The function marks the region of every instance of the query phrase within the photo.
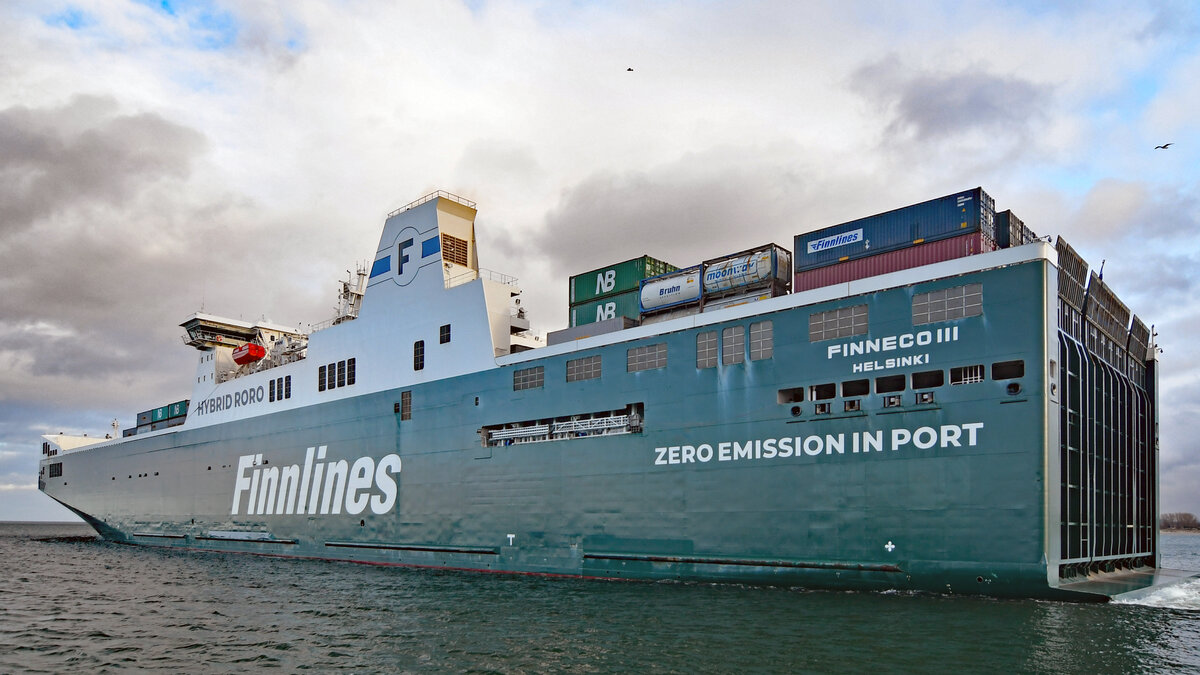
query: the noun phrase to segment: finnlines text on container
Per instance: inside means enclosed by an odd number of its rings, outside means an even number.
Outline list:
[[[858,454],[867,455],[875,452],[900,451],[908,447],[925,450],[935,447],[975,447],[978,442],[978,431],[984,428],[982,421],[958,425],[924,426],[914,429],[900,428],[874,431],[757,439],[661,447],[654,448],[654,465],[660,465],[755,460],[806,456]]]
[[[863,229],[859,229],[807,242],[807,252],[811,254],[828,249],[859,242],[863,240]]]

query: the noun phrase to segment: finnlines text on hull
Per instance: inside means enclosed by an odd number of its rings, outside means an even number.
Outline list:
[[[400,473],[402,464],[400,456],[391,452],[377,461],[369,456],[325,462],[327,446],[307,448],[303,466],[296,464],[278,466],[270,465],[262,453],[239,456],[232,502],[231,515],[238,515],[245,495],[245,515],[319,515],[340,514],[343,506],[348,514],[360,514],[369,506],[372,513],[383,514],[393,509],[397,496],[397,485],[394,475]]]

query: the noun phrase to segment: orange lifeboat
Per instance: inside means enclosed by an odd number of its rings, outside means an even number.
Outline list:
[[[233,360],[239,365],[246,365],[264,358],[266,352],[264,348],[260,345],[252,343],[246,343],[237,348],[233,352]]]

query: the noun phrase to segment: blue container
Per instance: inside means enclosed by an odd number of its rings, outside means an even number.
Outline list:
[[[995,242],[995,220],[994,201],[981,187],[796,236],[794,251],[796,272],[803,271],[917,245],[927,241],[934,241],[981,231],[988,240]]]

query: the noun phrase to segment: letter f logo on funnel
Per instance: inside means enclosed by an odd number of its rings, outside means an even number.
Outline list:
[[[429,232],[423,234],[411,227],[406,227],[397,236],[392,254],[394,262],[393,269],[395,283],[405,287],[414,280],[421,268],[440,259],[437,247],[427,245],[425,240],[432,239],[436,241],[438,235],[436,228]]]

